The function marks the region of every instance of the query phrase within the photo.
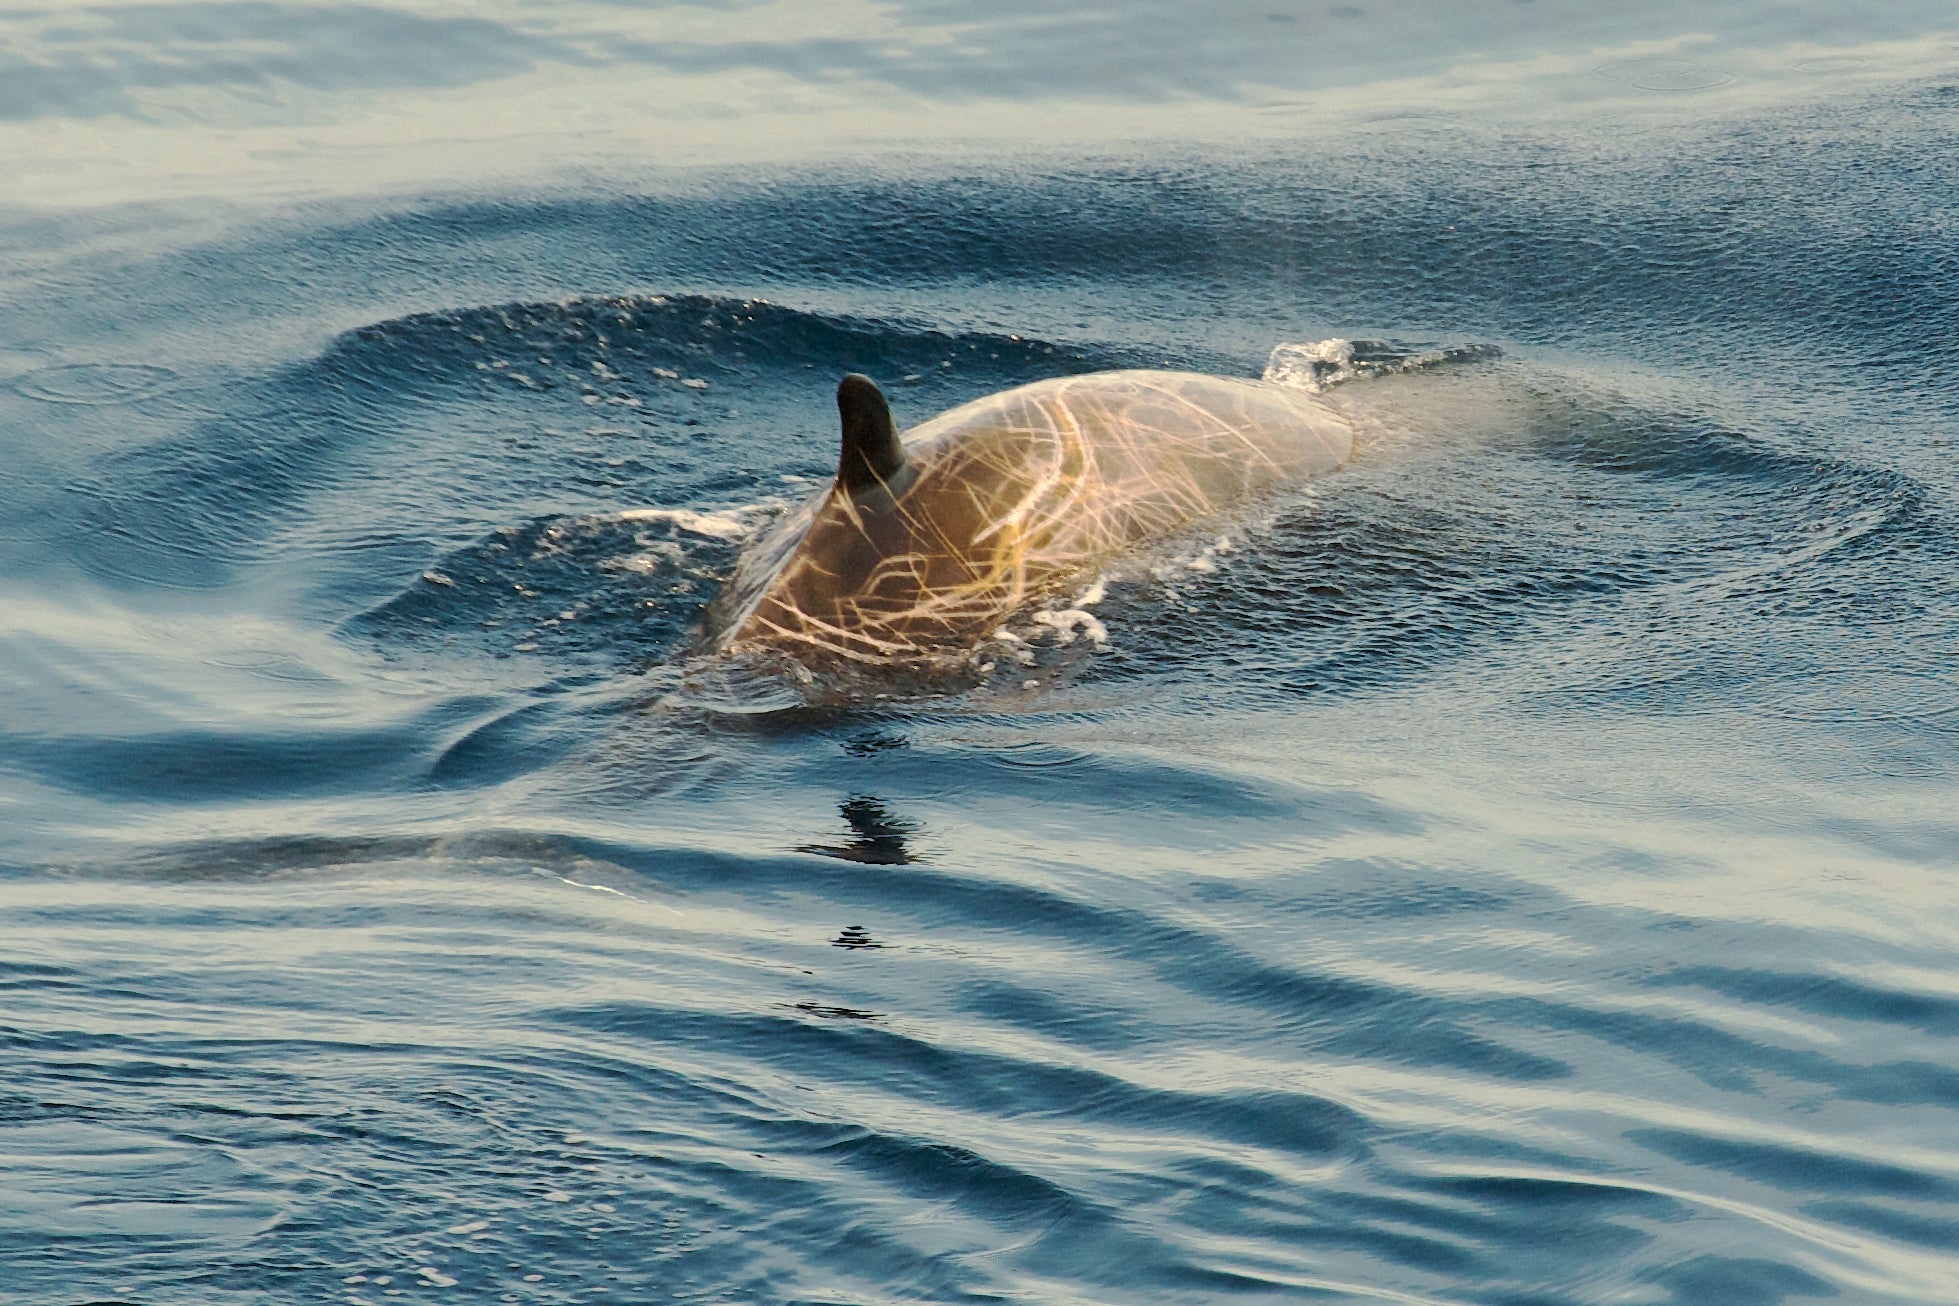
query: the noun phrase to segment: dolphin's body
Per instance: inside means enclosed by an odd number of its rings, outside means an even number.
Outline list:
[[[1182,372],[1137,370],[1090,374],[1032,383],[949,410],[899,437],[881,392],[864,376],[846,376],[837,390],[844,442],[836,480],[777,523],[745,556],[708,615],[709,636],[725,652],[785,655],[807,665],[921,660],[964,654],[1016,612],[1126,548],[1165,536],[1279,485],[1332,470],[1348,459],[1354,443],[1350,423],[1313,393],[1296,387]]]

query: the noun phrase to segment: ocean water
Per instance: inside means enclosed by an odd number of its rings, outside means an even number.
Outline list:
[[[1959,26],[1938,6],[1325,3],[1048,5],[110,2],[0,13],[0,1216],[0,1301],[24,1303],[1537,1303],[1959,1303]],[[1035,640],[1024,664],[955,683],[864,685],[839,703],[728,688],[696,643],[702,611],[748,538],[834,468],[836,377],[862,370],[886,385],[901,423],[1039,377],[1138,365],[1256,376],[1279,344],[1497,345],[1500,359],[1342,387],[1368,418],[1351,466],[1117,562],[1093,608],[1107,642]]]

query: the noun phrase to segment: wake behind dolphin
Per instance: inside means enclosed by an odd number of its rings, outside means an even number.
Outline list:
[[[882,393],[863,375],[846,376],[836,392],[844,438],[835,481],[784,518],[747,553],[708,615],[710,639],[725,652],[782,654],[808,664],[942,661],[963,656],[1010,616],[1124,549],[1171,534],[1284,483],[1334,470],[1353,453],[1352,425],[1320,396],[1300,387],[1183,372],[1132,370],[1039,381],[955,408],[899,436]]]

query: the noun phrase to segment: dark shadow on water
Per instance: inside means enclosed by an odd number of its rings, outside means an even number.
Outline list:
[[[910,849],[910,838],[918,832],[917,824],[892,815],[883,803],[876,798],[859,795],[844,800],[838,807],[854,836],[844,843],[799,845],[796,850],[876,866],[908,865],[920,860]]]
[[[882,1019],[882,1013],[846,1007],[825,1005],[809,1002],[799,1002],[791,1005],[791,1009],[822,1018],[830,1019],[875,1022]]]
[[[837,938],[832,941],[832,946],[849,950],[883,949],[886,945],[873,937],[860,925],[850,925],[840,932]]]

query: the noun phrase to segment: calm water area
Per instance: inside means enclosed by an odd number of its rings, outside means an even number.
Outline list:
[[[1049,3],[110,0],[0,10],[0,1302],[33,1306],[459,1303],[1368,1303],[1535,1306],[1959,1303],[1959,26],[1948,5],[1234,0]],[[1087,576],[1106,641],[1029,638],[1025,662],[949,684],[872,683],[824,704],[729,687],[696,643],[703,611],[752,535],[835,469],[837,377],[871,374],[905,424],[1024,381],[1139,365],[1258,377],[1274,347],[1334,340],[1498,347],[1498,359],[1342,386],[1369,415],[1352,464]]]

